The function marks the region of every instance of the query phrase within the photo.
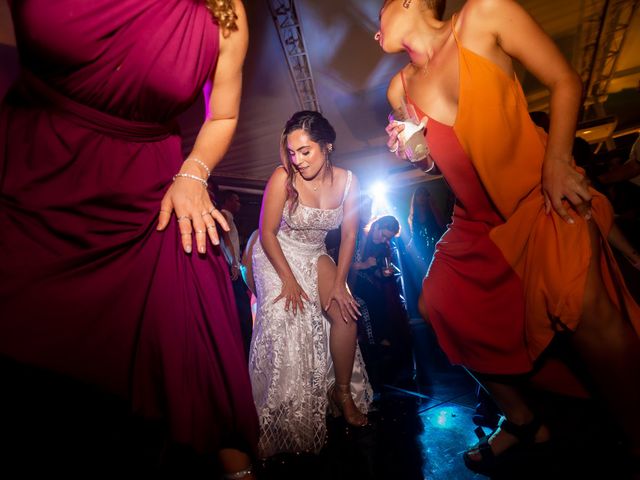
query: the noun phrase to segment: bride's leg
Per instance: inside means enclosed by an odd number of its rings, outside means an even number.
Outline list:
[[[330,351],[334,366],[336,387],[332,395],[334,400],[342,410],[347,422],[356,425],[366,425],[366,416],[359,411],[351,398],[350,387],[356,348],[357,336],[357,324],[350,318],[345,323],[337,304],[333,301],[326,313],[331,323],[330,334]],[[318,283],[320,302],[324,306],[335,283],[336,277],[336,266],[329,256],[323,255],[318,259]]]

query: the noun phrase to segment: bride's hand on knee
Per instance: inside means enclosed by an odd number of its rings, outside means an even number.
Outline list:
[[[289,311],[290,306],[295,316],[299,308],[300,312],[304,312],[304,304],[303,299],[309,302],[309,298],[302,288],[294,278],[283,280],[282,289],[279,295],[273,301],[274,304],[282,299],[285,299],[285,311]]]
[[[328,311],[334,301],[335,301],[340,311],[341,317],[345,323],[349,323],[349,321],[357,321],[359,315],[361,315],[357,301],[353,297],[345,284],[337,284],[331,291],[325,306],[325,311]]]

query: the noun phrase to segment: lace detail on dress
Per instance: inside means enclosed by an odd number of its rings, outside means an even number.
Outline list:
[[[273,304],[281,289],[281,281],[264,252],[259,241],[255,244],[253,256],[253,267],[258,303],[249,363],[254,398],[260,421],[259,455],[263,458],[282,452],[305,452],[318,453],[325,443],[326,431],[327,390],[334,381],[333,367],[329,351],[329,323],[322,311],[319,300],[317,266],[318,257],[326,253],[324,241],[328,231],[337,228],[343,220],[342,204],[336,209],[318,209],[299,204],[295,211],[290,215],[288,201],[284,207],[280,229],[277,236],[284,254],[297,280],[310,299],[302,313],[285,312],[283,300]],[[362,357],[358,348],[352,378],[352,388],[357,406],[366,413],[372,398],[372,391],[367,378]],[[351,172],[349,172],[345,192],[350,186]]]

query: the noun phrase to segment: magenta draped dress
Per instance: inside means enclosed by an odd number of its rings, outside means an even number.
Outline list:
[[[218,249],[209,248],[206,256],[183,253],[175,216],[165,232],[155,231],[160,202],[182,162],[181,143],[174,118],[192,104],[215,68],[219,44],[218,27],[201,0],[27,0],[10,2],[22,70],[21,77],[0,106],[0,355],[91,383],[129,400],[135,413],[150,418],[165,418],[173,440],[205,453],[227,446],[253,449],[257,440],[257,421],[232,290],[224,259]]]

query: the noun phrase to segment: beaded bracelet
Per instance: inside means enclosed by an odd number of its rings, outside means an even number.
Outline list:
[[[185,160],[186,161],[192,161],[198,164],[203,167],[207,174],[207,178],[209,178],[211,173],[210,169],[204,162],[197,158],[194,157],[190,157]]]
[[[186,173],[178,173],[173,176],[173,181],[174,181],[178,178],[186,178],[197,181],[201,183],[202,183],[206,190],[207,187],[208,189],[208,184],[206,180],[198,176]]]

